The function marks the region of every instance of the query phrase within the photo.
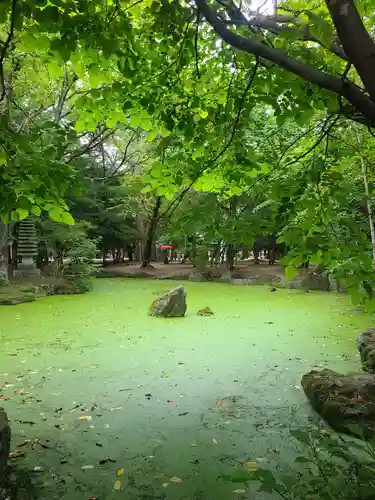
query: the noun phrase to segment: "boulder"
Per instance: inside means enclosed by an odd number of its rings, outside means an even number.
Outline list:
[[[312,406],[326,421],[329,425],[337,431],[355,435],[361,438],[368,439],[372,438],[375,431],[375,378],[373,375],[364,373],[343,375],[328,369],[318,371],[311,371],[303,376],[301,383],[306,395]]]
[[[5,477],[6,470],[8,458],[10,452],[11,432],[9,423],[6,412],[0,407],[0,487],[2,487]]]
[[[183,286],[178,286],[155,300],[151,305],[149,309],[149,315],[153,316],[172,317],[182,317],[185,315],[187,307],[186,298],[186,292]]]
[[[375,373],[375,328],[370,328],[365,331],[361,333],[357,339],[357,347],[359,351],[361,359],[363,369],[368,372]]]

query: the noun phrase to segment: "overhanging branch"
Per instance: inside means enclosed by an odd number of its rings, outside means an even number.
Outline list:
[[[353,83],[348,81],[321,71],[312,66],[284,53],[282,50],[270,47],[259,41],[251,37],[245,38],[229,30],[223,21],[218,18],[216,14],[208,5],[205,0],[194,0],[201,13],[221,38],[230,45],[238,49],[265,59],[274,63],[278,66],[320,87],[340,95],[346,99],[354,106],[355,110],[360,112],[372,125],[375,125],[375,102],[359,87]]]

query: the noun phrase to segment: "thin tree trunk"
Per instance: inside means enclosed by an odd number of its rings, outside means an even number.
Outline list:
[[[359,153],[361,165],[361,171],[364,184],[365,193],[366,199],[366,205],[369,223],[370,229],[372,252],[373,267],[375,268],[375,227],[372,206],[370,198],[370,194],[369,190],[367,170],[366,163],[360,151]],[[358,147],[361,148],[361,143],[359,135],[356,127],[355,130]]]
[[[0,223],[0,278],[3,278],[4,280],[8,280],[8,239],[9,229],[7,225]]]
[[[234,268],[234,258],[235,254],[234,245],[232,244],[228,244],[227,247],[227,266],[229,270],[233,270]]]
[[[155,203],[151,219],[149,225],[147,233],[146,240],[143,253],[143,257],[141,265],[141,268],[147,268],[150,264],[152,252],[152,246],[155,233],[158,221],[159,214],[161,203],[161,196],[156,196]]]
[[[236,252],[233,243],[228,243],[227,246],[226,259],[227,257],[227,266],[230,271],[234,269],[234,259]],[[234,222],[236,217],[237,205],[238,198],[234,196],[230,199],[229,204],[228,215],[228,219]],[[233,240],[236,227],[237,226],[233,225],[232,232],[232,240]]]
[[[372,249],[373,262],[373,266],[375,269],[375,229],[374,220],[370,198],[369,188],[368,181],[367,170],[365,162],[362,156],[360,156],[361,164],[361,168],[364,185],[366,198],[366,204],[367,210],[370,229]]]

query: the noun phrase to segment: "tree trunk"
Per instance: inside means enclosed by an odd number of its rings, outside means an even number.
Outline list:
[[[8,280],[8,236],[9,230],[8,225],[0,223],[0,279],[3,278],[3,280]]]
[[[375,268],[375,227],[372,207],[370,197],[369,187],[368,180],[367,169],[365,161],[361,153],[360,154],[361,142],[360,137],[357,129],[355,127],[355,131],[357,142],[359,149],[359,153],[361,165],[361,171],[364,184],[365,193],[366,201],[366,205],[369,223],[371,239],[373,267]]]
[[[371,236],[372,254],[373,262],[373,266],[375,269],[375,227],[373,214],[371,202],[370,197],[368,181],[367,170],[364,159],[360,155],[361,163],[361,167],[363,180],[364,184],[366,199],[366,204]]]
[[[161,203],[161,196],[156,196],[155,203],[151,219],[149,225],[146,238],[141,266],[141,268],[147,268],[150,264],[152,252],[152,246],[155,233],[158,221],[159,214]]]
[[[220,253],[221,245],[221,241],[214,246],[214,248],[211,257],[210,265],[212,266],[218,264],[220,260]]]
[[[233,270],[235,266],[234,265],[234,258],[236,251],[235,253],[234,245],[232,244],[228,244],[227,247],[227,251],[226,255],[227,259],[227,266],[229,270]]]
[[[231,238],[233,242],[233,240],[236,229],[235,220],[236,220],[237,204],[238,199],[235,195],[230,199],[229,204],[228,215],[228,219],[234,223],[232,229],[232,233]],[[235,266],[234,265],[234,259],[236,252],[235,248],[233,243],[228,243],[227,246],[226,256],[227,260],[227,266],[229,270],[233,270]]]
[[[373,69],[375,62],[375,44],[366,29],[358,11],[354,0],[336,1],[338,0],[325,0],[339,38],[343,48],[350,62],[356,69],[363,83],[366,90],[374,102],[375,99],[375,74]]]

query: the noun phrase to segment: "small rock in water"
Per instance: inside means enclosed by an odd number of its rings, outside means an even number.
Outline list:
[[[198,316],[210,316],[214,315],[214,313],[209,307],[205,307],[205,308],[198,310],[197,313]]]

